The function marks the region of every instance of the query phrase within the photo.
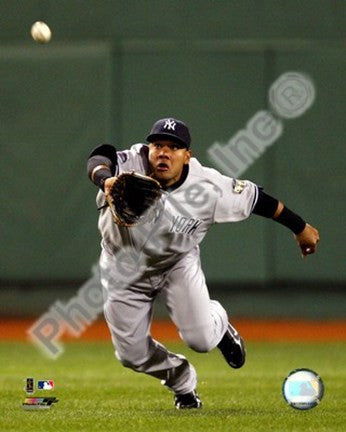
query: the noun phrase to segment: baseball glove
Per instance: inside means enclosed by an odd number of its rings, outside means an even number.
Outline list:
[[[118,176],[113,184],[110,192],[106,198],[111,211],[115,223],[121,226],[130,227],[137,225],[145,219],[145,214],[149,208],[153,206],[158,201],[161,196],[162,191],[160,183],[156,180],[145,175],[133,171],[123,173]]]

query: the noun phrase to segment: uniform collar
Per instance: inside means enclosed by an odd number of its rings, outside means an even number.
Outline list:
[[[185,165],[184,164],[182,174],[179,180],[173,184],[167,187],[163,187],[163,191],[164,190],[167,192],[171,192],[175,190],[182,185],[185,181],[188,175],[189,171],[189,164]]]

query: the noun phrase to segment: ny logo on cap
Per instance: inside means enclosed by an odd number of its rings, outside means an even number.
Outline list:
[[[176,122],[174,120],[168,119],[165,123],[163,127],[165,129],[171,130],[175,130]]]

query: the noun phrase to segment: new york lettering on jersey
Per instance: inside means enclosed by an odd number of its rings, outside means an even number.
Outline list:
[[[189,235],[193,234],[198,227],[202,224],[202,220],[198,219],[192,217],[188,218],[184,216],[173,216],[173,219],[172,224],[170,228],[170,232],[183,233]]]

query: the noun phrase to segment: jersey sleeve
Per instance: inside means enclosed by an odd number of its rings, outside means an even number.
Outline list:
[[[123,172],[127,172],[133,170],[145,174],[148,169],[148,149],[146,145],[142,144],[134,144],[130,149],[117,152],[118,166],[118,170],[116,174],[117,176]]]
[[[214,213],[214,223],[235,222],[243,220],[249,217],[258,199],[258,186],[249,180],[240,180],[231,178],[220,174],[217,185],[219,189],[219,193],[216,202]]]

